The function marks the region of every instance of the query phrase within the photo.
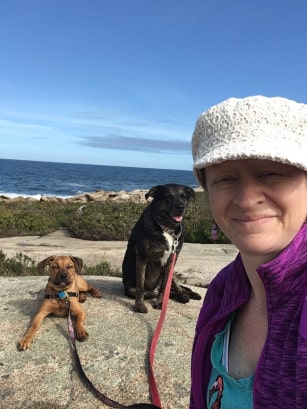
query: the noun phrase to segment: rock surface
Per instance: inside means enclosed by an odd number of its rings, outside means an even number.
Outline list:
[[[24,277],[10,278],[0,277],[1,293],[0,318],[1,325],[0,338],[0,408],[33,409],[84,409],[106,408],[81,382],[72,357],[66,318],[46,317],[30,349],[23,352],[18,351],[17,342],[25,333],[42,300],[47,277]],[[87,313],[86,327],[90,335],[88,341],[76,344],[85,372],[98,389],[113,399],[125,405],[150,401],[148,382],[148,350],[151,338],[159,317],[159,312],[150,307],[151,301],[146,302],[149,307],[149,314],[137,314],[133,312],[134,301],[124,297],[121,278],[87,276],[85,277],[103,292],[103,299],[94,299],[89,296],[84,306]],[[187,409],[189,400],[190,380],[190,358],[196,321],[203,301],[192,301],[184,305],[170,300],[166,318],[157,349],[154,369],[163,409]],[[89,266],[105,261],[120,269],[127,242],[96,242],[73,239],[64,231],[59,231],[43,237],[21,237],[0,239],[0,248],[6,255],[13,256],[22,253],[38,261],[52,254],[72,254],[83,258]],[[206,245],[185,243],[175,269],[183,282],[205,286],[219,270],[235,257],[237,250],[231,245]],[[192,287],[204,297],[205,288]]]
[[[22,237],[0,238],[0,250],[9,257],[14,257],[18,254],[23,254],[38,262],[49,256],[63,254],[76,256],[82,258],[87,266],[94,266],[102,262],[107,261],[115,271],[121,272],[121,267],[127,245],[127,241],[92,241],[72,238],[65,229],[43,236],[28,236]],[[183,248],[178,258],[176,266],[176,274],[183,283],[204,287],[208,285],[214,275],[234,258],[237,253],[235,246],[228,244],[198,244],[184,243]]]
[[[1,328],[0,335],[0,407],[4,409],[24,409],[53,408],[90,409],[107,407],[95,398],[80,380],[72,356],[66,318],[49,317],[45,319],[29,350],[21,352],[17,350],[17,341],[22,337],[38,308],[43,297],[43,290],[46,284],[46,277],[2,278],[0,282],[2,290],[2,301],[0,309]],[[148,301],[149,310],[148,314],[139,314],[132,312],[133,301],[124,296],[120,278],[92,277],[86,278],[103,292],[103,298],[97,299],[89,297],[83,306],[87,313],[86,327],[90,335],[87,341],[81,343],[77,342],[77,348],[85,372],[97,389],[113,399],[125,405],[150,401],[147,372],[148,352],[149,343],[160,313],[151,307]],[[154,369],[163,409],[184,409],[188,407],[190,383],[190,358],[196,321],[202,301],[192,301],[184,305],[170,301],[156,353]],[[195,289],[203,296],[205,289]]]

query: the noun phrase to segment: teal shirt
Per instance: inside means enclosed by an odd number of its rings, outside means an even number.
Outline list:
[[[216,335],[213,345],[211,353],[212,370],[207,393],[207,407],[213,409],[253,409],[253,383],[254,375],[250,376],[250,377],[237,380],[229,376],[223,363],[223,356],[225,348],[227,349],[227,338],[233,317],[231,318],[223,331]]]

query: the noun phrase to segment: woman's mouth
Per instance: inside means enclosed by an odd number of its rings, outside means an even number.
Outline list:
[[[244,217],[233,218],[234,221],[240,224],[247,226],[252,226],[265,223],[269,221],[273,218],[273,216],[261,215],[260,216]]]

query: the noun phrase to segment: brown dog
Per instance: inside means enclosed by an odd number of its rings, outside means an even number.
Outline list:
[[[78,275],[81,271],[83,266],[83,262],[81,258],[65,256],[51,256],[42,261],[38,265],[38,272],[41,273],[46,266],[49,266],[49,279],[45,291],[45,298],[41,305],[39,310],[27,332],[22,339],[18,342],[19,350],[24,350],[28,349],[36,333],[40,327],[44,318],[50,314],[55,314],[56,316],[63,317],[68,315],[69,307],[72,315],[76,318],[76,338],[80,341],[85,341],[89,335],[84,326],[86,315],[80,303],[86,301],[86,292],[90,292],[93,297],[101,297],[102,293],[93,286],[88,283],[82,276]]]

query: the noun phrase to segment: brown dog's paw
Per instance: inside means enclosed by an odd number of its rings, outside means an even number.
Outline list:
[[[84,303],[86,301],[87,297],[85,293],[86,292],[80,292],[79,295],[79,301],[80,303]]]
[[[86,341],[89,335],[87,331],[84,328],[83,330],[77,331],[76,336],[77,340],[81,342],[82,342]]]
[[[147,313],[148,311],[147,307],[142,303],[138,303],[136,302],[134,306],[134,312],[143,313]]]
[[[95,288],[93,288],[91,292],[91,294],[93,297],[100,298],[102,297],[102,292],[98,290]]]
[[[18,347],[19,351],[24,351],[29,348],[32,341],[32,340],[27,337],[23,337],[22,339],[18,341]]]

